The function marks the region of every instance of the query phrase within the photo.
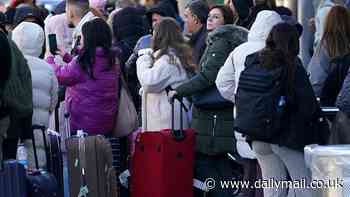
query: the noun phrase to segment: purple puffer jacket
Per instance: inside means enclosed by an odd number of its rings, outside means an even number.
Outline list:
[[[59,84],[67,87],[66,94],[66,107],[70,115],[70,120],[71,130],[74,131],[81,129],[88,133],[90,135],[101,134],[105,134],[112,131],[114,124],[118,102],[117,97],[119,90],[119,80],[120,72],[119,67],[108,70],[105,69],[108,65],[108,58],[105,56],[102,48],[96,48],[96,54],[95,63],[93,67],[93,72],[95,79],[92,79],[81,69],[76,57],[72,59],[69,54],[66,54],[63,59],[65,62],[69,62],[68,64],[61,66],[55,63],[54,57],[52,56],[47,57],[47,62],[53,66],[58,80]]]

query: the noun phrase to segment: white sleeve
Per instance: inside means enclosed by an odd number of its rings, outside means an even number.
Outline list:
[[[167,60],[167,56],[164,56],[159,59],[158,59],[154,64],[151,56],[147,54],[146,54],[139,57],[136,63],[137,65],[137,75],[140,83],[143,88],[146,92],[158,93],[162,91],[169,85],[169,81],[174,72],[173,71],[172,67],[176,69],[175,65],[170,65]]]
[[[235,82],[235,71],[233,57],[233,51],[226,60],[224,64],[219,71],[216,80],[216,85],[220,93],[224,98],[233,102],[234,102]]]

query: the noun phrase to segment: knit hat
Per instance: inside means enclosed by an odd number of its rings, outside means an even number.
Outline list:
[[[200,0],[196,0],[191,2],[190,2],[186,7],[190,9],[191,12],[199,19],[202,24],[206,24],[207,19],[209,12],[209,7],[206,1]]]
[[[14,25],[16,26],[20,23],[28,18],[34,18],[37,24],[44,28],[44,22],[41,13],[39,9],[27,4],[22,4],[16,8],[16,12],[14,18]]]
[[[144,13],[140,10],[136,8],[132,7],[125,7],[127,8],[123,8],[114,15],[112,23],[113,30],[114,36],[117,41],[124,39],[131,36],[142,36],[148,33],[147,32],[147,24],[144,17]]]
[[[28,22],[21,22],[12,32],[12,39],[17,45],[23,54],[32,56],[36,57],[40,56],[42,52],[42,48],[44,44],[45,36],[43,29],[38,25],[34,23]]]

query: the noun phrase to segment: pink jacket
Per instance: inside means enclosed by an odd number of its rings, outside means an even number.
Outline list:
[[[117,97],[119,90],[119,78],[120,74],[119,67],[108,70],[105,69],[108,65],[108,60],[102,48],[96,48],[96,56],[95,63],[93,66],[93,71],[95,79],[92,79],[81,69],[76,57],[72,58],[68,53],[63,57],[64,61],[69,63],[62,66],[56,64],[53,56],[47,57],[47,62],[53,66],[58,80],[59,84],[67,87],[66,94],[66,107],[70,115],[70,123],[72,131],[82,129],[90,135],[99,134],[105,134],[111,131],[113,127],[117,109],[117,104],[118,102]]]

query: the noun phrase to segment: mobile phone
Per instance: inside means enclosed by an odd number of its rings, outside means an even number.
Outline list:
[[[52,54],[56,54],[58,50],[57,45],[57,43],[56,34],[50,34],[48,35],[49,43],[49,47],[50,51]]]

